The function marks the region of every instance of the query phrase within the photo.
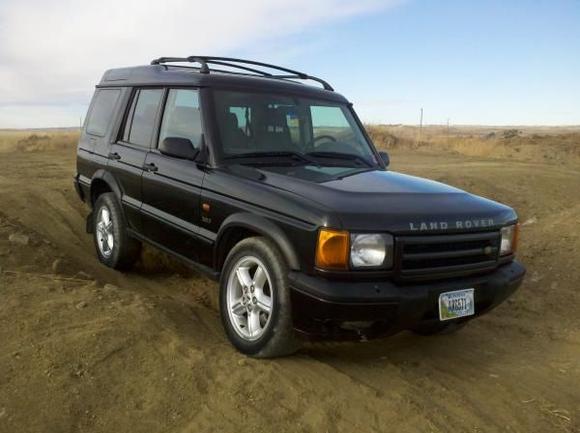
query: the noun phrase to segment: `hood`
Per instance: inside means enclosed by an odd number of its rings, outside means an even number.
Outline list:
[[[260,181],[273,187],[287,191],[323,206],[333,212],[342,223],[343,227],[350,230],[382,230],[400,233],[441,233],[489,230],[517,220],[515,212],[509,207],[436,181],[390,171],[376,170],[347,174],[342,177],[336,173],[329,174],[328,170],[337,170],[337,167],[324,167],[302,166],[300,167],[276,167],[262,171],[264,175]]]

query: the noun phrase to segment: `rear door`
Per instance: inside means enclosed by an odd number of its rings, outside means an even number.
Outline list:
[[[168,89],[166,101],[156,143],[148,154],[145,163],[147,169],[143,175],[143,203],[142,208],[144,234],[151,240],[191,260],[198,261],[200,247],[204,240],[199,235],[200,205],[201,190],[204,173],[194,161],[177,158],[160,153],[157,147],[167,136],[190,139],[193,147],[199,149],[202,141],[203,130],[198,88]]]
[[[140,232],[142,231],[142,222],[140,209],[142,202],[142,177],[145,160],[148,151],[150,150],[164,92],[162,88],[149,88],[145,89],[135,89],[133,93],[132,98],[125,115],[125,120],[117,141],[112,145],[108,154],[109,162],[108,167],[120,184],[122,192],[122,205],[130,227]]]

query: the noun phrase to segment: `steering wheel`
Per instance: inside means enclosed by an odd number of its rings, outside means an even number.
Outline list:
[[[321,135],[317,137],[316,137],[312,140],[314,144],[315,143],[322,139],[328,139],[333,142],[335,142],[337,141],[335,137],[328,135]]]

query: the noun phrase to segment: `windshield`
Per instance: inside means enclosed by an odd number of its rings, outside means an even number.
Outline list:
[[[347,105],[327,101],[273,94],[230,91],[214,91],[216,114],[222,145],[222,157],[226,160],[234,160],[238,163],[278,164],[282,163],[311,164],[322,166],[373,167],[377,164],[374,154]]]

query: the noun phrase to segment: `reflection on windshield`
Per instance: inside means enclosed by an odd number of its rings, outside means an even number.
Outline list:
[[[216,115],[220,133],[224,159],[237,159],[248,158],[273,160],[283,158],[289,158],[312,164],[338,166],[374,166],[377,162],[371,149],[348,107],[342,104],[305,98],[292,97],[270,94],[224,91],[215,91]]]
[[[274,165],[266,168],[261,168],[261,171],[272,172],[316,183],[322,183],[335,180],[340,179],[371,170],[373,170],[368,168],[343,167],[333,166],[311,166],[307,165],[295,166],[282,166]]]

